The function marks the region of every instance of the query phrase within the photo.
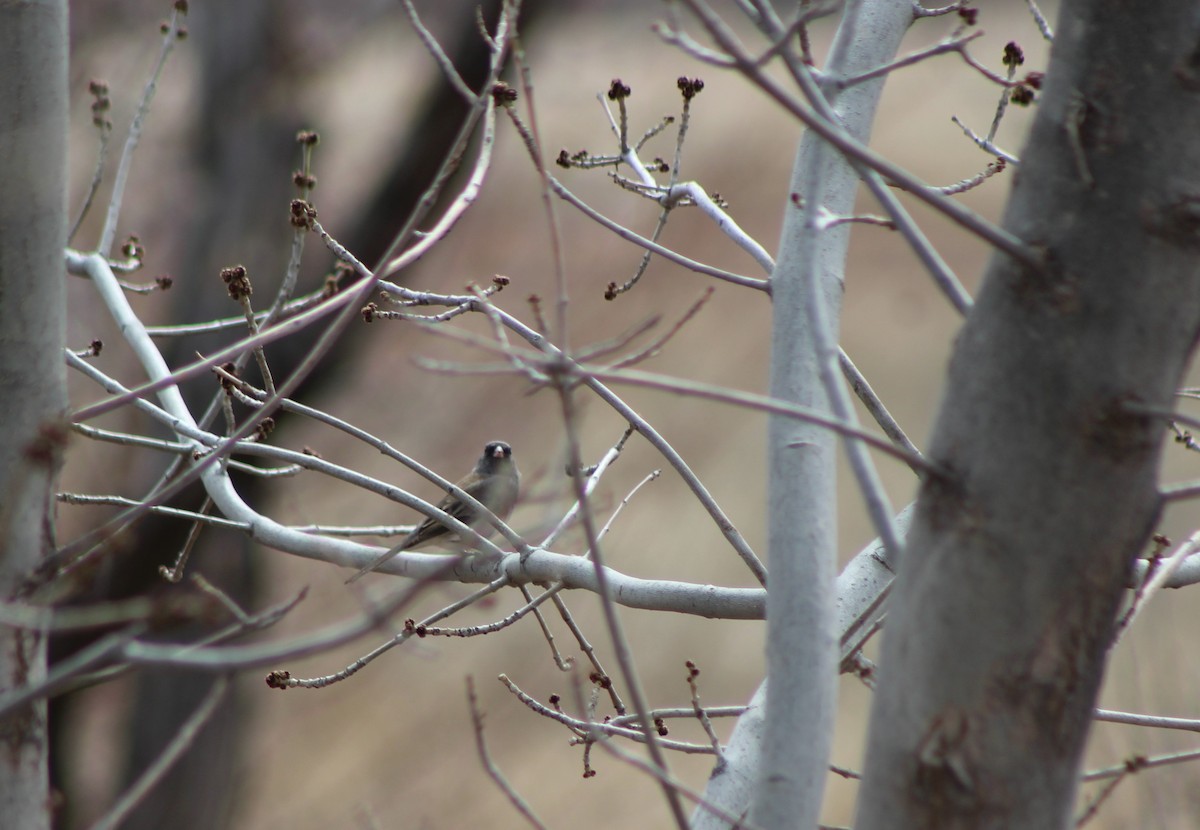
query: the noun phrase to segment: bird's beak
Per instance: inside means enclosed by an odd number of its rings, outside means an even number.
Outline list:
[[[496,447],[493,451],[493,457],[497,459],[502,459],[504,456],[504,451],[502,447]]]

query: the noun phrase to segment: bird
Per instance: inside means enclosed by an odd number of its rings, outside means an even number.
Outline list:
[[[457,482],[457,488],[469,494],[502,520],[508,519],[519,494],[520,475],[510,445],[497,439],[486,444],[482,453],[471,472]],[[400,552],[430,545],[438,545],[461,553],[470,548],[468,541],[433,517],[428,517],[397,544],[347,580],[347,584],[356,581]],[[437,505],[439,509],[474,529],[481,535],[487,537],[495,531],[487,517],[450,492]]]

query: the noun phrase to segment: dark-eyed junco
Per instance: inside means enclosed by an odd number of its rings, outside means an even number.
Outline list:
[[[457,483],[457,487],[469,494],[502,520],[507,519],[518,497],[520,477],[510,445],[502,441],[493,441],[488,443],[472,471]],[[430,545],[437,545],[460,553],[471,547],[471,541],[460,538],[459,534],[429,516],[398,544],[347,580],[353,582],[381,565],[397,553]],[[438,508],[472,528],[486,538],[496,530],[488,519],[452,493],[448,493],[438,504]]]

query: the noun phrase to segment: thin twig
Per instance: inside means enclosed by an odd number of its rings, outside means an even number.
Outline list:
[[[530,69],[519,41],[514,34],[514,57],[521,79],[528,120],[528,136],[527,145],[541,183],[541,195],[551,242],[551,251],[556,287],[557,342],[563,350],[570,349],[568,306],[569,302],[566,267],[563,251],[561,228],[554,201],[551,197],[550,177],[542,150],[536,111],[533,99],[533,89]],[[626,145],[625,122],[625,111],[622,106],[622,145]],[[515,123],[519,123],[514,108],[510,106],[505,109],[513,118]]]
[[[109,204],[96,252],[103,256],[109,255],[115,238],[124,194],[135,151],[139,143],[144,123],[167,59],[181,35],[179,20],[181,13],[177,6],[163,30],[163,37],[159,56],[145,87],[134,114],[115,176]]]
[[[989,139],[978,135],[966,125],[956,116],[952,116],[951,119],[977,146],[989,153],[1005,160],[1008,164],[1019,165],[1019,159],[1014,155],[1003,150],[997,146]]]
[[[989,163],[983,171],[975,175],[950,185],[933,188],[946,195],[957,195],[979,186],[991,177],[1003,171],[1007,165],[1006,159],[998,156],[995,162]]]
[[[535,599],[527,585],[518,586],[527,605],[525,607],[533,612],[541,630],[543,637],[550,649],[552,658],[557,668],[561,671],[569,671],[574,662],[572,657],[563,658],[557,647],[553,633],[539,606],[545,600],[547,592],[545,592]]]
[[[1054,38],[1054,34],[1050,25],[1038,6],[1035,0],[1025,0],[1039,30],[1046,41],[1052,42]]]
[[[713,752],[717,759],[713,773],[716,774],[722,771],[726,763],[723,751],[718,737],[706,712],[700,703],[697,679],[700,673],[695,664],[689,660],[685,663],[688,671],[687,678],[694,715],[701,725],[709,739]]]
[[[625,704],[615,684],[611,682],[609,674],[600,661],[595,649],[567,607],[560,594],[565,586],[559,581],[546,590],[546,594],[551,595],[562,619],[574,636],[579,647],[592,665],[592,678],[608,693],[614,709],[620,716],[626,712]],[[605,469],[617,456],[632,433],[632,427],[623,434],[618,444],[609,451],[589,477],[585,490],[591,493]],[[644,479],[622,500],[598,534],[603,539],[619,514],[641,487],[659,476],[656,471]],[[543,547],[548,546],[569,527],[580,507],[577,501],[543,543]],[[586,551],[584,557],[590,557],[590,551]]]
[[[860,401],[895,446],[901,449],[912,457],[924,460],[924,456],[895,420],[893,416],[845,351],[839,348],[839,363],[844,376]],[[922,466],[910,466],[918,476],[923,476],[927,469]]]
[[[1188,719],[1148,715],[1101,709],[1097,709],[1093,715],[1095,720],[1100,721],[1154,728],[1200,732],[1200,719]]]
[[[178,730],[175,735],[151,765],[146,768],[134,783],[108,812],[92,825],[91,830],[112,830],[122,824],[132,811],[141,803],[152,788],[156,786],[192,745],[201,730],[214,715],[218,705],[229,690],[230,681],[227,675],[215,679],[207,695]]]
[[[508,577],[504,576],[477,590],[426,618],[413,626],[406,626],[392,638],[358,658],[338,672],[328,675],[311,678],[293,678],[289,672],[274,672],[268,676],[268,684],[274,688],[287,689],[297,688],[312,689],[319,689],[347,679],[395,647],[403,644],[413,637],[421,626],[430,626],[448,617],[511,584]]]
[[[205,522],[197,520],[193,522],[173,566],[160,566],[159,572],[168,582],[177,583],[182,579],[186,564],[203,528],[207,526]],[[211,497],[206,496],[198,511],[202,515],[207,514],[212,507],[212,501]]]
[[[301,167],[294,175],[293,180],[297,187],[298,199],[303,205],[292,204],[293,231],[288,262],[281,283],[261,325],[270,326],[283,315],[291,300],[298,280],[307,235],[307,227],[298,214],[308,215],[308,203],[316,180],[312,174],[312,158],[315,147],[319,140],[318,134],[312,131],[304,130],[298,133],[296,139],[301,148]],[[256,317],[252,316],[247,320],[252,332],[259,325]],[[273,384],[266,385],[273,392]],[[265,358],[259,362],[265,364]]]
[[[444,157],[432,180],[380,258],[380,263],[390,262],[403,245],[408,243],[428,214],[440,200],[442,192],[461,165],[469,144],[474,137],[479,120],[490,116],[492,109],[492,91],[504,66],[516,20],[520,10],[520,0],[504,0],[494,34],[487,41],[491,54],[488,74],[450,147]]]
[[[491,634],[509,627],[531,613],[536,613],[540,605],[552,597],[547,591],[535,598],[530,597],[525,586],[520,586],[527,598],[527,603],[501,619],[489,623],[460,627],[439,627],[413,623],[412,627],[419,637],[437,636],[466,638]],[[554,650],[557,664],[563,669],[557,650]],[[550,633],[544,629],[548,637]],[[551,645],[553,650],[552,636]]]
[[[486,745],[484,733],[484,716],[478,705],[473,678],[469,674],[466,679],[467,693],[476,740],[476,745],[485,771],[500,788],[519,813],[534,827],[543,829],[547,826],[539,819],[525,800],[509,782],[492,760]]]
[[[78,213],[67,234],[67,245],[69,245],[89,212],[103,179],[103,174],[108,155],[113,126],[106,114],[111,105],[108,95],[108,85],[102,81],[94,80],[89,83],[89,90],[95,98],[92,106],[93,116],[93,126],[97,127],[98,137],[97,157],[87,192]]]
[[[646,740],[647,751],[654,766],[665,775],[669,775],[669,769],[653,724],[647,717],[649,706],[633,658],[631,645],[624,632],[624,626],[617,613],[603,555],[588,498],[585,478],[580,474],[581,466],[577,418],[572,387],[561,383],[557,387],[566,437],[568,462],[573,473],[572,477],[576,498],[580,503],[582,525],[595,570],[598,593],[608,633],[624,685],[628,692],[633,711],[640,717],[639,727]],[[687,830],[688,821],[677,791],[665,782],[660,782],[660,788],[676,826],[681,830]]]
[[[1200,497],[1200,481],[1189,481],[1163,486],[1160,490],[1160,495],[1163,500],[1167,502],[1180,501]]]
[[[1122,764],[1098,769],[1085,773],[1082,777],[1082,781],[1087,782],[1106,779],[1145,769],[1200,760],[1200,750],[1195,749],[1149,757],[1137,755],[1132,757]]]
[[[861,83],[886,76],[898,70],[915,64],[938,55],[955,52],[966,58],[966,44],[984,35],[983,31],[977,31],[968,35],[954,37],[895,60],[889,63],[851,77],[838,79],[835,83],[838,89],[842,90]],[[1007,87],[1012,84],[1005,84],[1001,78],[999,82]],[[989,79],[997,80],[988,74]]]
[[[612,371],[580,367],[585,374],[600,380],[668,391],[782,415],[822,426],[842,436],[858,440],[928,474],[938,472],[938,468],[922,456],[915,456],[885,439],[812,408],[781,401],[770,397],[637,370]]]
[[[339,622],[285,641],[242,645],[183,644],[139,641],[126,642],[119,649],[119,657],[133,664],[188,668],[202,671],[222,673],[277,665],[286,660],[298,659],[325,652],[358,638],[375,629],[414,600],[434,580],[426,579],[416,581],[378,603],[364,603],[364,610],[344,622]],[[292,684],[276,683],[275,688],[291,688]]]
[[[769,281],[736,274],[709,266],[691,259],[639,235],[596,211],[551,176],[550,186],[558,196],[573,205],[587,216],[619,236],[687,269],[713,277],[734,284],[765,291],[769,290]]]
[[[1152,596],[1168,584],[1171,577],[1188,557],[1200,550],[1200,529],[1192,534],[1163,560],[1139,594],[1140,600],[1126,614],[1114,635],[1112,645],[1116,644],[1130,627]]]
[[[435,60],[445,79],[459,96],[469,104],[474,104],[477,96],[464,81],[451,60],[445,53],[438,41],[427,29],[410,0],[402,0],[402,6],[404,12],[422,44]]]
[[[146,326],[146,332],[152,337],[159,338],[191,336],[245,328],[245,316],[238,316],[211,320],[199,323],[156,326]],[[282,319],[310,309],[327,299],[336,291],[327,286],[287,302],[283,307],[278,319]],[[256,321],[262,328],[270,311],[260,311],[255,316]]]
[[[1081,814],[1076,819],[1074,825],[1077,829],[1082,827],[1098,814],[1099,810],[1115,791],[1119,784],[1126,780],[1127,775],[1135,771],[1132,765],[1126,768],[1125,773],[1117,776],[1106,782],[1099,792],[1087,805]]]
[[[247,523],[237,522],[193,511],[159,505],[155,505],[149,508],[149,512],[199,523],[206,523],[216,527],[247,532],[251,529]],[[110,495],[59,493],[56,497],[62,503],[77,505],[106,505],[128,507],[136,507],[144,504],[139,500],[120,496]]]
[[[692,719],[696,715],[694,707],[676,707],[651,710],[650,714],[654,720],[683,719]],[[729,717],[739,717],[747,711],[748,707],[744,705],[724,706],[705,707],[703,711],[706,717],[710,718]],[[628,715],[610,718],[606,723],[616,726],[624,725],[633,721],[636,716]]]
[[[588,742],[589,722],[583,719],[572,717],[559,709],[550,707],[538,701],[523,690],[504,673],[497,678],[520,701],[535,713],[568,727],[577,737],[570,743]],[[639,721],[637,715],[631,715],[633,728],[602,723],[590,724],[594,729],[607,735],[625,738],[638,743],[645,743],[645,733],[638,727]],[[662,748],[689,754],[712,755],[712,748],[709,744],[692,743],[659,738],[658,742]]]
[[[689,322],[698,314],[701,309],[712,296],[714,291],[710,285],[699,298],[689,306],[674,325],[648,345],[637,352],[627,356],[611,365],[610,369],[621,369],[630,367],[658,355],[668,342]]]

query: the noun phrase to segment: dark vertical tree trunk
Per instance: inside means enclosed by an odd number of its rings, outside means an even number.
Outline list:
[[[63,357],[65,205],[67,118],[67,7],[64,1],[0,4],[0,201],[0,425],[4,438],[0,443],[0,601],[23,599],[24,579],[53,546],[54,487],[66,435],[60,422],[67,402]],[[0,719],[0,823],[15,830],[49,827],[46,703],[40,700]],[[38,684],[47,670],[45,633],[13,627],[0,627],[0,690]]]
[[[1042,99],[1020,166],[1004,225],[1045,259],[1037,272],[997,254],[957,344],[929,455],[946,472],[923,483],[907,552],[891,600],[857,828],[1060,828],[1070,826],[1080,760],[1126,576],[1153,529],[1159,508],[1156,480],[1165,424],[1138,412],[1137,405],[1169,408],[1200,328],[1200,54],[1200,13],[1191,1],[1132,5],[1104,0],[1065,0]]]

